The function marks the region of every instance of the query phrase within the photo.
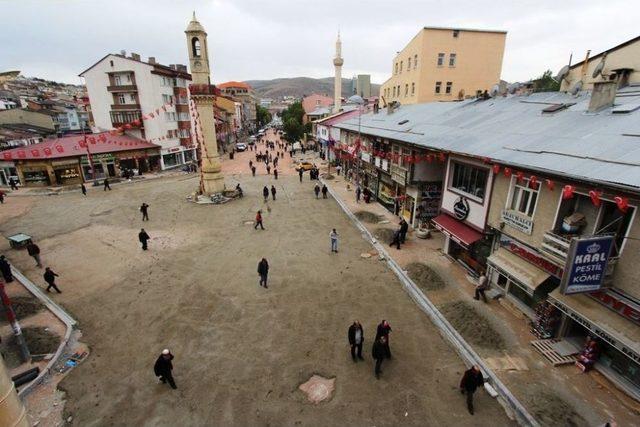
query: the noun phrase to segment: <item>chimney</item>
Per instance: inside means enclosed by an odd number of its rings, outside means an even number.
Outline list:
[[[617,81],[604,81],[602,82],[595,82],[593,88],[588,109],[588,112],[593,113],[605,108],[612,107],[615,100],[617,89]]]
[[[587,73],[589,57],[590,57],[590,50],[587,50],[586,55],[584,61],[582,65],[581,72],[581,76],[585,76]]]
[[[148,63],[152,65],[155,65],[156,64],[156,60],[155,57],[149,57],[148,59]]]
[[[139,60],[141,59],[139,54],[131,52],[133,53],[130,54],[130,58],[137,61],[141,61]]]

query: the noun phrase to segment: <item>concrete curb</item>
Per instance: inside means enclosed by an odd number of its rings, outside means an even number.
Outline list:
[[[42,290],[19,271],[12,266],[12,272],[14,276],[31,294],[37,298],[57,317],[66,325],[66,331],[62,341],[53,357],[46,366],[34,380],[19,391],[18,396],[23,398],[35,388],[39,384],[43,381],[45,377],[51,373],[53,367],[61,356],[68,343],[74,328],[78,322],[63,309],[49,298]]]
[[[491,369],[485,364],[483,360],[475,351],[462,337],[418,287],[389,255],[385,248],[381,245],[349,209],[341,198],[337,197],[331,188],[327,186],[330,193],[342,209],[362,233],[364,238],[381,254],[385,257],[385,261],[401,282],[405,290],[418,306],[426,313],[434,325],[439,329],[442,336],[447,339],[468,366],[478,365],[500,396],[498,400],[506,410],[514,415],[517,422],[522,426],[539,427],[539,423],[535,419],[508,389]],[[321,182],[326,185],[324,179],[320,178]]]

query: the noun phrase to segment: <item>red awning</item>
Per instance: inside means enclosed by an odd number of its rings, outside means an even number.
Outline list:
[[[441,214],[432,220],[437,229],[450,236],[450,238],[459,244],[465,247],[469,247],[474,243],[482,238],[482,234],[447,214]]]

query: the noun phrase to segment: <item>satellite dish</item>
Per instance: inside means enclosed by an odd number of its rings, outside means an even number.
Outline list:
[[[571,88],[569,92],[573,95],[577,95],[583,87],[583,83],[580,79],[580,81],[576,82]]]
[[[562,67],[554,79],[555,80],[558,82],[560,82],[568,75],[569,71],[569,65],[564,65],[566,66]]]
[[[490,92],[489,92],[491,97],[495,97],[498,94],[499,90],[500,89],[498,83],[491,88]]]
[[[606,58],[606,54],[605,54],[598,65],[597,65],[592,74],[593,79],[594,78],[596,78],[601,75],[602,75],[603,70],[604,70]]]

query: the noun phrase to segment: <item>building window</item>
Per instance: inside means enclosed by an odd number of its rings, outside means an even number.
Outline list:
[[[136,98],[134,94],[130,94],[129,97],[130,95],[130,103],[135,104],[136,102]]]
[[[519,180],[515,177],[512,177],[512,188],[510,196],[510,201],[508,205],[509,209],[519,212],[529,217],[533,217],[538,199],[539,183],[531,183],[529,179],[522,178],[524,179]]]
[[[452,82],[447,82],[446,84],[446,88],[445,93],[447,94],[451,94],[452,88]]]
[[[121,79],[120,75],[115,75],[114,78],[114,82],[115,86],[120,86],[121,84]]]
[[[453,36],[454,38],[458,38],[459,36],[459,30],[453,30]]]
[[[416,53],[414,56],[414,68],[417,68],[418,64],[418,56]]]
[[[453,171],[449,186],[450,189],[454,189],[467,195],[471,198],[475,199],[482,203],[484,199],[486,186],[488,178],[488,169],[482,168],[464,163],[452,162],[452,167]]]
[[[398,64],[396,61],[395,66],[395,74],[398,74]]]
[[[126,104],[125,94],[119,94],[118,97],[118,104]]]
[[[131,76],[130,74],[126,74],[126,79],[128,83],[131,83]]]
[[[455,67],[456,63],[456,54],[454,53],[450,53],[449,62],[449,67]]]
[[[194,57],[200,57],[201,55],[201,47],[199,39],[196,37],[195,36],[192,40],[192,53]]]
[[[393,90],[393,97],[397,96],[396,95],[396,88],[394,85]]]
[[[164,104],[168,104],[173,103],[173,97],[171,95],[163,94],[162,96],[163,102]]]
[[[405,93],[404,95],[405,97],[408,96],[409,88],[409,84],[405,84]]]
[[[438,53],[437,66],[438,66],[440,67],[444,65],[445,55],[445,53]]]
[[[400,61],[400,73],[402,73],[403,67],[403,61]]]
[[[411,68],[411,57],[408,58],[408,63],[407,70],[409,71]]]
[[[442,82],[438,82],[440,81],[436,82],[435,87],[435,92],[436,94],[440,94],[441,92],[441,86]]]
[[[411,95],[414,95],[415,93],[415,82],[412,82],[411,87]]]

